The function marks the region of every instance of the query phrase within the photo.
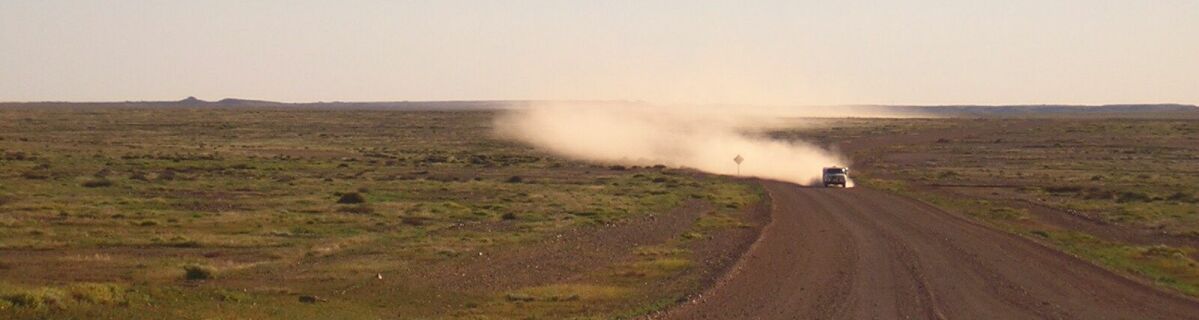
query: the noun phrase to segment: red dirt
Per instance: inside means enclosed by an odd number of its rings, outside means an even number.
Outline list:
[[[527,244],[506,250],[489,250],[481,255],[472,255],[466,259],[456,259],[424,269],[430,273],[420,278],[433,279],[436,287],[452,290],[470,290],[486,288],[490,290],[502,290],[560,282],[617,262],[620,258],[631,257],[631,253],[636,247],[660,244],[686,231],[703,212],[710,209],[700,201],[691,201],[666,214],[646,217],[620,224],[592,227],[584,227],[566,231],[534,244]]]

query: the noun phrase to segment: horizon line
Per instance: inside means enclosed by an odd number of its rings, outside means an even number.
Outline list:
[[[771,104],[749,103],[658,103],[641,100],[630,100],[614,99],[610,100],[592,99],[458,99],[436,100],[368,100],[356,101],[344,100],[299,102],[227,97],[219,100],[205,100],[191,96],[178,100],[99,100],[91,101],[69,100],[9,101],[0,101],[0,104],[152,104],[156,103],[171,104],[220,104],[253,103],[287,105],[336,104],[389,104],[412,103],[628,103],[652,105],[736,106],[781,107],[942,107],[1025,107],[1048,106],[1092,107],[1113,106],[1168,105],[1199,107],[1199,104],[1172,102],[1124,102],[1095,104],[1089,103],[1001,103],[997,104],[977,103],[955,103],[921,104],[897,103],[899,104],[871,103],[830,104]]]

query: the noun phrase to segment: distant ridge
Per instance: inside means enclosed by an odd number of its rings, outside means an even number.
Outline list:
[[[1113,104],[1111,105],[1085,106],[1075,105],[1010,105],[990,106],[968,105],[924,106],[884,106],[896,110],[908,110],[920,112],[979,114],[1008,114],[1031,113],[1078,113],[1131,112],[1175,112],[1198,111],[1199,107],[1194,105],[1174,104]]]
[[[921,117],[1104,117],[1163,118],[1178,116],[1192,119],[1199,118],[1199,106],[1183,104],[1112,104],[1108,105],[946,105],[926,106],[904,105],[861,105],[825,106],[820,108],[837,108],[843,111]],[[496,100],[488,101],[443,101],[319,102],[293,103],[234,98],[226,98],[216,101],[207,101],[190,96],[181,100],[171,101],[82,102],[0,102],[0,107],[52,107],[67,108],[92,107],[163,108],[286,108],[309,109],[351,109],[404,110],[497,110],[517,108],[543,102],[568,103],[573,101]],[[627,103],[618,101],[606,101],[608,103]],[[584,101],[592,104],[603,101]]]
[[[1015,117],[1048,116],[1060,115],[1065,116],[1107,116],[1142,114],[1140,115],[1157,114],[1172,114],[1199,115],[1199,107],[1194,105],[1176,104],[1112,104],[1110,105],[1002,105],[994,106],[972,105],[911,106],[884,106],[880,105],[852,106],[861,110],[868,111],[883,112],[902,115],[921,115],[963,117]]]
[[[180,100],[170,101],[135,101],[113,102],[0,102],[0,108],[9,107],[83,108],[92,107],[143,108],[287,108],[310,109],[380,109],[403,110],[478,110],[507,109],[529,105],[535,101],[406,101],[384,102],[317,102],[295,103],[233,98],[226,98],[216,101],[208,101],[191,96]]]

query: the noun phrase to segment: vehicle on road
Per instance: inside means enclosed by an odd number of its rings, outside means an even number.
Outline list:
[[[848,173],[849,175],[849,167],[835,167],[825,167],[823,170],[823,178],[822,180],[825,187],[837,186],[846,187],[849,180]]]

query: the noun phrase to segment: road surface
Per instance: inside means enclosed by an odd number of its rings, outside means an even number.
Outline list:
[[[734,271],[702,297],[668,312],[665,318],[680,319],[1199,319],[1199,302],[1134,281],[1020,237],[995,230],[916,201],[867,188],[840,189],[808,188],[777,182],[763,182],[773,201],[773,220]]]

